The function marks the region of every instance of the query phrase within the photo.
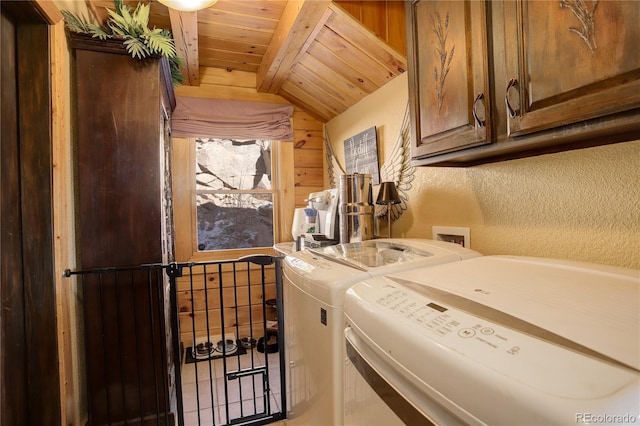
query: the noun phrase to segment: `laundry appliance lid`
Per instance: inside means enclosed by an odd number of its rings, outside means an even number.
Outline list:
[[[456,244],[426,239],[392,239],[369,240],[359,243],[351,243],[305,250],[286,256],[283,269],[285,276],[295,285],[312,296],[332,306],[343,306],[344,292],[354,284],[369,277],[438,264],[459,261],[463,259],[480,256],[479,252],[464,248]],[[370,266],[375,262],[379,262],[377,266]]]
[[[591,423],[634,423],[640,420],[640,272],[632,270],[562,261],[508,256],[486,256],[370,278],[355,285],[347,291],[344,301],[346,343],[408,402],[437,424],[520,425]],[[353,365],[360,365],[360,360],[352,359]]]
[[[458,260],[479,255],[476,251],[464,248],[457,244],[427,239],[378,239],[334,245],[311,249],[309,250],[318,255],[350,267],[365,271],[380,268],[387,268],[396,265],[400,268],[404,265],[419,262],[424,262],[426,258],[449,256]]]
[[[489,316],[489,320],[494,320],[528,333],[566,345],[581,351],[597,353],[636,370],[640,370],[640,271],[587,263],[517,256],[484,256],[450,264],[438,265],[428,269],[411,270],[390,275],[391,280],[409,287],[418,292],[426,291],[442,300],[479,316]]]

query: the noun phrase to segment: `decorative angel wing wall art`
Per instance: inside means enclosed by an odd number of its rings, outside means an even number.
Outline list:
[[[380,182],[391,181],[395,183],[402,203],[391,206],[391,220],[394,221],[398,219],[407,208],[408,196],[408,191],[414,178],[415,168],[411,164],[410,126],[409,107],[407,102],[400,131],[391,152],[380,169]],[[330,139],[325,126],[325,152],[330,186],[334,188],[338,188],[338,176],[345,173],[343,168],[340,165],[331,147]],[[375,216],[385,221],[387,220],[387,205],[375,205]]]
[[[415,176],[415,167],[411,166],[410,118],[409,113],[409,106],[407,102],[400,131],[390,155],[386,156],[386,159],[380,170],[380,178],[382,182],[391,181],[395,183],[402,203],[396,204],[391,206],[391,220],[394,221],[398,219],[407,208],[408,196],[408,191]],[[387,220],[387,205],[376,205],[375,210],[376,217]]]
[[[328,132],[325,125],[324,130],[325,158],[328,169],[329,184],[331,188],[338,188],[338,176],[346,174],[344,170],[340,165],[332,149]]]

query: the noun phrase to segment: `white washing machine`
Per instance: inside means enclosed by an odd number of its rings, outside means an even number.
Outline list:
[[[342,381],[344,334],[343,296],[346,290],[352,285],[369,277],[405,270],[475,257],[478,253],[455,244],[438,241],[418,239],[377,239],[358,243],[341,244],[314,249],[307,249],[286,257],[283,263],[284,287],[284,307],[288,387],[289,393],[287,424],[333,426],[342,424]]]
[[[353,286],[345,296],[346,339],[344,425],[389,425],[405,424],[474,425],[639,424],[640,416],[640,271],[581,263],[534,258],[499,256],[485,256],[459,262],[374,278]]]

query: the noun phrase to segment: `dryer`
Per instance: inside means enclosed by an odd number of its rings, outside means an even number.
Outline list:
[[[342,425],[342,382],[344,334],[343,300],[345,291],[352,285],[369,277],[476,257],[478,253],[455,244],[425,239],[378,239],[361,242],[328,246],[315,249],[308,249],[286,256],[283,265],[284,306],[288,391],[288,401],[287,424],[333,426]]]
[[[441,425],[542,425],[588,423],[638,424],[640,417],[640,271],[568,261],[510,256],[484,256],[451,264],[413,270],[371,279],[355,285],[345,294],[344,308],[347,325],[345,332],[347,360],[344,384],[344,425],[436,424]]]

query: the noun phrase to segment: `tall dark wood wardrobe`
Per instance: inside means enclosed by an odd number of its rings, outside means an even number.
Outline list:
[[[137,267],[141,265],[165,263],[172,260],[172,224],[170,188],[170,117],[175,101],[167,58],[133,59],[117,40],[103,41],[72,33],[71,38],[76,63],[77,127],[76,203],[79,265],[82,270],[117,267],[134,267],[123,272],[100,274],[84,274],[80,277],[83,294],[89,421],[91,425],[152,423],[162,424],[175,422],[171,408],[175,403],[169,320],[168,285],[164,273]]]

